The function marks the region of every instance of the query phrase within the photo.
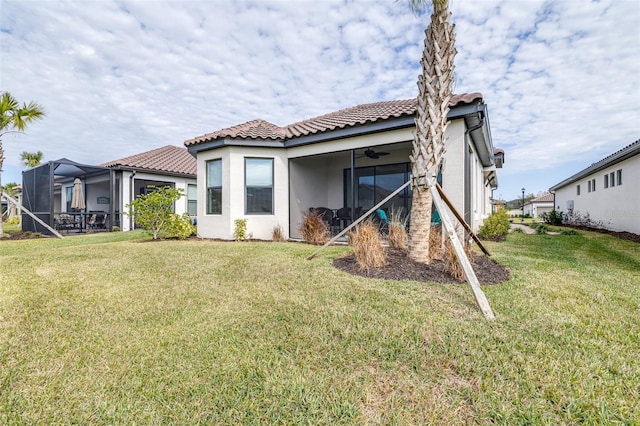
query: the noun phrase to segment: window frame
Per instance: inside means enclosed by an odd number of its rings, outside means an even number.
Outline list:
[[[197,216],[197,184],[189,184],[188,182],[187,186],[186,195],[186,212],[191,216]],[[190,188],[193,188],[195,198],[190,198]],[[191,207],[191,206],[195,206],[193,208],[193,212],[192,214]]]
[[[579,196],[580,196],[581,188],[580,189],[580,185],[579,183],[576,187],[576,195]]]
[[[274,198],[275,193],[274,189],[275,185],[275,164],[274,157],[244,157],[244,209],[245,215],[275,215],[275,210],[274,206],[275,202]],[[270,161],[271,173],[270,178],[271,182],[270,185],[249,185],[248,180],[248,168],[250,162],[255,160],[266,161]],[[269,211],[257,211],[249,210],[250,205],[249,198],[250,189],[270,189],[271,194],[270,195],[271,203]]]
[[[604,187],[606,190],[609,186],[609,175],[610,174],[606,173],[604,175]]]
[[[618,169],[616,172],[617,184],[618,186],[622,185],[622,169]]]
[[[217,159],[205,160],[205,173],[206,195],[206,200],[205,215],[222,215],[222,189],[223,185],[222,172],[222,158],[215,158]],[[213,163],[218,162],[220,165],[219,169],[220,177],[219,175],[220,185],[209,186],[209,172],[210,174],[209,164]],[[213,193],[212,190],[220,190],[217,192],[219,195],[219,208],[214,210],[211,195]]]
[[[610,172],[610,187],[614,187],[616,186],[615,173],[616,172]]]

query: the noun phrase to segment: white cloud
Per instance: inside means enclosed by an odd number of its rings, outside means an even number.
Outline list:
[[[48,160],[66,157],[85,163],[99,163],[169,144],[181,145],[183,140],[260,117],[281,125],[362,103],[413,97],[417,94],[416,83],[427,15],[416,18],[405,3],[366,1],[212,1],[34,1],[2,0],[1,35],[0,87],[22,100],[43,103],[48,117],[30,128],[28,136],[5,136],[6,166],[18,166],[21,150],[42,150]],[[634,0],[485,1],[479,2],[452,1],[451,8],[456,29],[456,92],[481,91],[489,107],[494,143],[506,150],[506,163],[499,180],[506,198],[523,186],[537,189],[526,171],[538,170],[549,175],[581,160],[585,166],[640,138],[640,74],[637,59],[640,55],[640,4]]]

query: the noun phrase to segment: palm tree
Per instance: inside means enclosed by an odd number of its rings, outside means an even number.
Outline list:
[[[441,166],[445,148],[445,133],[447,126],[447,118],[453,85],[454,58],[456,53],[454,27],[450,22],[451,14],[448,9],[448,0],[432,0],[433,11],[430,23],[425,32],[423,56],[421,61],[422,73],[418,79],[419,94],[417,100],[416,126],[411,157],[413,180],[413,198],[411,212],[409,255],[413,260],[423,263],[429,263],[431,259],[429,253],[429,239],[431,227],[432,197],[426,182],[434,178]],[[410,0],[410,4],[414,12],[418,13],[426,7],[427,0]]]
[[[32,102],[20,104],[9,92],[2,92],[0,95],[0,179],[3,163],[5,158],[1,139],[4,134],[14,132],[24,132],[28,124],[43,117],[45,114],[43,108],[36,103]],[[2,222],[0,219],[0,238],[3,238],[3,231]]]
[[[29,152],[23,151],[20,155],[22,161],[26,168],[32,168],[37,166],[41,164],[43,158],[43,154],[41,151],[33,152]]]

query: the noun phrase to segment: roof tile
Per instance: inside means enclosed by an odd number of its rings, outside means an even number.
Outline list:
[[[119,166],[162,172],[176,173],[196,176],[197,170],[197,163],[195,158],[185,148],[171,145],[168,145],[163,147],[120,159],[100,164],[100,166],[113,168]]]
[[[250,139],[270,139],[283,141],[287,139],[349,127],[394,118],[415,114],[418,101],[411,99],[379,102],[359,105],[294,123],[283,127],[278,126],[260,119],[213,132],[185,141],[186,147],[214,140],[227,138]],[[468,104],[478,100],[482,100],[482,94],[478,92],[468,94],[456,95],[452,96],[449,105],[453,107],[462,104]]]

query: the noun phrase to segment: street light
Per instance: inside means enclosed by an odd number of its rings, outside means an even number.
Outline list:
[[[524,213],[525,195],[525,189],[524,187],[521,189],[522,193],[522,212],[521,223],[525,222],[524,221]]]

